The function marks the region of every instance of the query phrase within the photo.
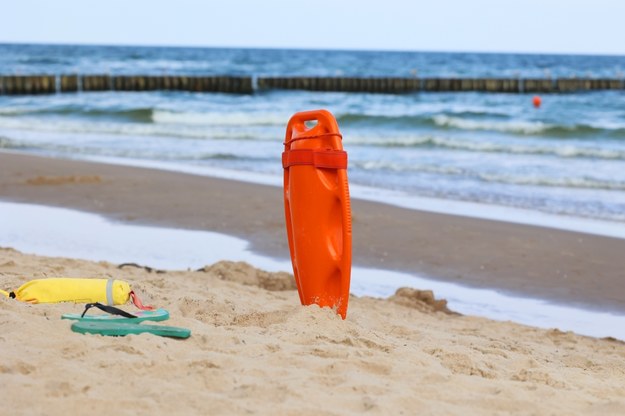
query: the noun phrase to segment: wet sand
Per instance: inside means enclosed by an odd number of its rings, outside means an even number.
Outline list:
[[[383,204],[353,199],[354,261],[356,265],[408,272],[443,281],[453,282],[475,287],[486,287],[517,294],[602,310],[625,311],[625,287],[622,278],[625,267],[625,240],[559,230],[404,209]],[[281,188],[157,170],[0,152],[0,200],[59,206],[97,213],[125,222],[214,231],[241,237],[251,242],[254,252],[278,258],[288,258]]]

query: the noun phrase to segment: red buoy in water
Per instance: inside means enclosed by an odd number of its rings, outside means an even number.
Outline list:
[[[534,96],[532,101],[535,108],[539,108],[541,105],[542,101],[540,96]]]

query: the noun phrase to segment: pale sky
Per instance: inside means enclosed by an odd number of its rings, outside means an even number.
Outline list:
[[[625,0],[437,0],[421,1],[320,0],[308,1],[286,0],[225,0],[221,1],[177,0],[9,0],[0,6],[0,42],[186,46],[393,50],[613,54],[625,55]]]

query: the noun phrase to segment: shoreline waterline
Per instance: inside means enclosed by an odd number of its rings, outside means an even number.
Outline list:
[[[541,227],[621,239],[625,239],[625,223],[587,218],[553,214],[543,212],[512,207],[446,199],[440,199],[416,196],[399,191],[393,191],[358,185],[350,185],[350,194],[352,198],[384,204],[407,209],[443,214]],[[97,156],[84,156],[71,158],[66,155],[53,155],[0,149],[0,153],[45,157],[74,160],[150,169],[208,177],[276,187],[282,187],[282,177],[260,173],[239,171],[203,166],[152,160]]]
[[[259,255],[249,250],[249,243],[242,239],[219,233],[158,227],[133,225],[107,219],[99,215],[71,209],[0,201],[0,217],[12,219],[5,227],[5,232],[0,238],[0,244],[31,254],[118,263],[135,262],[155,268],[191,270],[222,260],[247,262],[254,266],[270,271],[291,271],[290,262]],[[558,329],[595,337],[612,337],[625,340],[625,327],[619,324],[625,320],[625,315],[579,308],[528,297],[513,296],[491,289],[479,289],[427,279],[418,275],[370,268],[354,267],[352,273],[352,293],[358,296],[389,297],[397,289],[404,286],[433,291],[436,297],[446,299],[450,308],[458,312],[503,321],[512,321],[537,327]]]

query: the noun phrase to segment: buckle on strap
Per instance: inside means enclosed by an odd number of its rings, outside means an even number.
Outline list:
[[[282,163],[284,169],[297,165],[310,165],[318,168],[337,169],[347,169],[347,152],[340,150],[314,149],[295,149],[282,152]]]

